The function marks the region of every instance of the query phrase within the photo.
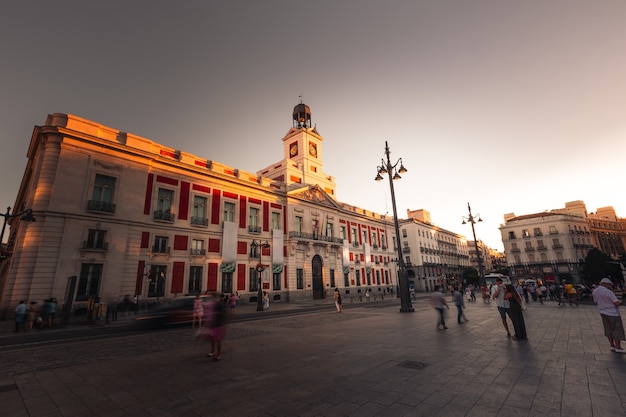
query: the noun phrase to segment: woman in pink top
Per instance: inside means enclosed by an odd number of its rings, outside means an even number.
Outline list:
[[[204,306],[199,294],[198,294],[194,300],[193,312],[192,321],[192,328],[195,327],[196,320],[197,320],[199,329],[202,325],[202,321],[204,316]]]

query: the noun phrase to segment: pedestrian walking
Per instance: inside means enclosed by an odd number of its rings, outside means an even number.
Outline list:
[[[214,361],[221,361],[222,341],[226,333],[226,320],[225,305],[222,298],[218,300],[217,294],[211,294],[208,302],[204,303],[205,331],[204,330],[205,338],[211,343],[211,351],[206,355]]]
[[[340,292],[338,288],[335,288],[334,293],[334,301],[337,313],[341,313],[342,311],[342,300]]]
[[[55,316],[57,308],[57,302],[56,298],[51,298],[46,300],[45,301],[43,307],[44,321],[45,325],[50,329],[53,325]]]
[[[37,304],[38,303],[34,301],[30,301],[28,309],[27,312],[27,316],[28,330],[32,330],[37,319],[38,313]]]
[[[596,303],[601,317],[605,335],[609,341],[611,351],[619,353],[626,353],[626,349],[621,348],[621,341],[626,339],[623,325],[619,309],[619,306],[622,305],[622,301],[618,300],[611,288],[613,284],[609,278],[604,278],[600,281],[600,285],[592,292],[593,299]]]
[[[576,290],[573,284],[569,282],[567,282],[564,287],[565,293],[570,306],[571,306],[574,301],[577,307],[578,305],[578,300],[576,296]]]
[[[441,290],[440,286],[437,285],[431,297],[431,303],[434,309],[436,309],[438,313],[437,330],[444,330],[448,329],[445,323],[445,314],[444,307],[449,310],[449,307]]]
[[[515,332],[511,339],[518,340],[527,340],[527,336],[523,314],[523,301],[513,286],[514,285],[509,284],[505,286],[506,292],[504,295],[504,299],[510,302],[509,313]]]
[[[510,331],[508,325],[506,318],[507,314],[512,321],[510,310],[510,301],[504,298],[506,291],[505,287],[501,278],[496,278],[496,283],[493,298],[496,302],[497,309],[501,318],[502,324],[505,329],[507,333],[506,336],[511,337]]]
[[[457,287],[453,293],[453,297],[454,303],[457,308],[457,324],[463,324],[469,320],[465,317],[464,312],[464,298],[460,287]]]

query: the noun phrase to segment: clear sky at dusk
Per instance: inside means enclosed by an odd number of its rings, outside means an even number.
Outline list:
[[[575,0],[477,1],[470,0],[342,1],[62,1],[5,1],[0,14],[0,208],[13,206],[27,160],[26,153],[34,126],[43,124],[48,113],[69,113],[252,173],[283,158],[281,139],[291,126],[291,113],[301,94],[312,113],[312,120],[323,137],[324,172],[336,178],[338,200],[382,214],[392,212],[388,182],[375,183],[376,168],[384,154],[385,141],[389,142],[393,162],[401,156],[408,171],[395,185],[399,217],[406,218],[406,209],[428,209],[434,224],[471,238],[471,226],[461,224],[469,202],[484,221],[476,226],[477,237],[496,249],[503,248],[498,228],[505,213],[526,214],[563,207],[566,201],[584,200],[590,213],[603,206],[614,206],[619,217],[626,217],[626,0],[579,1]]]

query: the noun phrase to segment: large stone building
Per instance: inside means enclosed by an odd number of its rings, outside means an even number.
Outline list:
[[[348,298],[368,289],[381,293],[396,285],[395,264],[390,263],[396,242],[392,218],[336,201],[334,178],[322,172],[323,138],[311,124],[310,108],[301,103],[294,108],[293,125],[282,139],[284,151],[283,159],[255,173],[247,172],[72,115],[51,114],[43,126],[35,126],[27,156],[28,160],[15,205],[18,209],[32,209],[36,222],[21,222],[18,217],[10,218],[9,255],[0,265],[0,308],[6,312],[21,299],[40,301],[53,296],[63,303],[70,301],[76,306],[91,300],[113,302],[125,295],[136,296],[140,302],[191,295],[208,291],[239,292],[243,302],[254,302],[259,286],[276,300],[287,301],[325,298],[337,286]]]
[[[581,271],[584,260],[590,249],[596,248],[616,259],[625,253],[624,249],[626,240],[626,220],[617,217],[612,207],[599,208],[597,213],[588,213],[583,201],[566,202],[565,207],[544,212],[520,216],[516,216],[512,213],[504,216],[505,223],[500,228],[508,265],[514,278],[541,278],[547,282],[559,281],[559,277],[572,279],[575,283],[582,283]]]

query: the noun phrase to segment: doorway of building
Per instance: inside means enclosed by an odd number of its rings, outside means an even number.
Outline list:
[[[313,295],[313,299],[324,299],[324,290],[322,272],[322,259],[319,255],[315,255],[312,259],[312,277]]]

